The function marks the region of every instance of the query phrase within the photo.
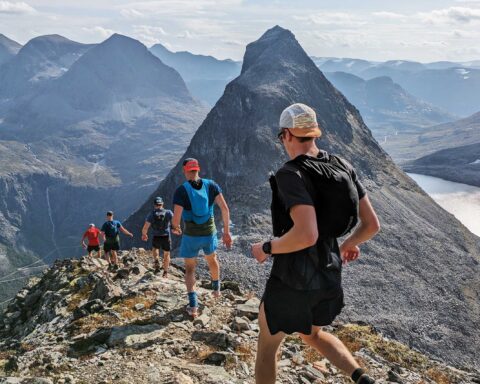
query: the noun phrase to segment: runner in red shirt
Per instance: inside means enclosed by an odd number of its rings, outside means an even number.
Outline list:
[[[100,244],[99,240],[100,240],[99,236],[101,232],[98,228],[96,228],[94,224],[89,224],[89,228],[88,229],[84,234],[81,241],[82,247],[87,249],[88,253],[88,256],[91,257],[94,250],[97,254],[97,257],[101,256],[100,255]],[[88,246],[87,246],[84,241],[86,237],[88,240]]]

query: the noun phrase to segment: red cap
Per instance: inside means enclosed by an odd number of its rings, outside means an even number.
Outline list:
[[[198,162],[196,159],[190,158],[188,159],[186,159],[183,164],[183,169],[188,172],[189,171],[200,171],[200,167]]]

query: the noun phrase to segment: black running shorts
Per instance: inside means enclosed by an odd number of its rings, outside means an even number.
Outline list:
[[[281,331],[288,334],[298,332],[304,334],[311,334],[311,326],[323,326],[331,324],[335,318],[341,311],[344,305],[342,289],[335,288],[333,291],[317,290],[304,291],[292,289],[276,277],[270,277],[267,282],[264,294],[262,300],[264,305],[268,327],[272,335]]]
[[[152,248],[157,249],[161,249],[164,251],[169,252],[171,248],[170,236],[153,236],[152,241]]]
[[[88,245],[87,250],[88,254],[89,253],[93,251],[99,252],[100,250],[100,246],[98,245]]]
[[[104,252],[108,252],[112,250],[118,251],[119,249],[120,251],[120,241],[118,236],[114,238],[109,238],[107,237],[105,241],[103,246],[104,250]]]

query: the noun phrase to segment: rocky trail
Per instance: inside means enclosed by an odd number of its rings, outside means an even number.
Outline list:
[[[134,384],[145,383],[185,384],[196,383],[253,383],[258,325],[257,319],[259,300],[253,293],[244,291],[233,281],[224,281],[222,295],[218,300],[212,297],[208,281],[202,280],[198,289],[202,315],[194,320],[185,314],[186,297],[181,267],[173,267],[167,279],[153,273],[150,253],[140,249],[121,253],[122,267],[115,273],[107,272],[105,261],[99,259],[59,260],[39,278],[34,278],[19,292],[0,317],[0,383],[75,384],[104,383]],[[480,383],[478,373],[457,369],[433,360],[397,342],[383,337],[367,324],[346,324],[336,323],[328,329],[339,336],[354,352],[356,357],[377,379],[377,383]],[[282,346],[279,356],[279,383],[350,383],[350,379],[342,374],[325,359],[294,336],[288,336]]]

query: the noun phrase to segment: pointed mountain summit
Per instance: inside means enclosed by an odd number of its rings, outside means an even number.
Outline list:
[[[180,75],[172,68],[165,65],[157,58],[140,42],[131,38],[119,34],[115,34],[89,51],[59,80],[58,89],[67,100],[74,106],[82,110],[101,109],[113,101],[119,101],[134,97],[140,97],[144,98],[155,97],[161,94],[170,97],[181,99],[191,100],[191,97]],[[79,95],[78,89],[82,90]]]
[[[19,50],[18,54],[2,67],[0,74],[0,95],[7,97],[23,95],[29,90],[47,80],[58,77],[64,74],[73,63],[85,52],[89,49],[92,45],[75,42],[59,35],[46,35],[31,39],[28,43]]]
[[[241,75],[227,86],[224,93],[195,134],[184,156],[198,158],[202,168],[201,176],[215,179],[221,186],[231,209],[234,232],[238,237],[236,249],[226,254],[220,251],[224,275],[233,275],[251,289],[262,290],[268,266],[257,266],[249,256],[248,244],[271,235],[269,207],[271,195],[267,179],[269,171],[277,169],[286,158],[276,136],[281,110],[295,102],[302,102],[314,108],[324,133],[319,143],[320,147],[344,157],[354,165],[368,190],[383,226],[381,233],[372,241],[363,246],[361,259],[344,269],[347,304],[342,317],[371,324],[388,334],[428,353],[458,364],[479,366],[475,358],[480,340],[477,332],[480,297],[479,239],[473,235],[451,215],[442,209],[396,166],[373,138],[358,112],[327,80],[301,47],[291,32],[278,26],[269,30],[257,41],[248,45]],[[170,208],[174,189],[184,181],[180,160],[151,196],[162,196]],[[126,227],[138,234],[148,212],[152,209],[152,197],[126,221]],[[134,245],[144,245],[138,241]]]
[[[22,45],[11,39],[2,34],[0,34],[0,65],[7,61],[17,54],[20,49],[21,49]]]

